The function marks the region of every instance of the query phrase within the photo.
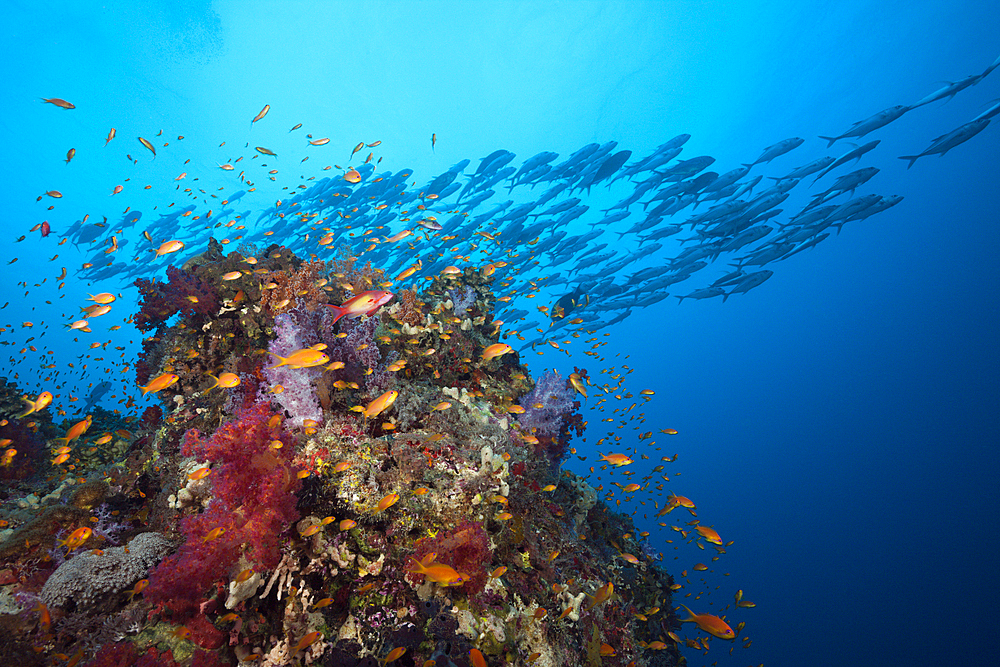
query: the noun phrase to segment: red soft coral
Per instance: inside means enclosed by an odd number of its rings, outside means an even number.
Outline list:
[[[280,534],[298,519],[295,494],[301,483],[291,465],[294,449],[291,437],[269,422],[271,415],[265,404],[238,413],[237,419],[222,426],[206,441],[194,430],[187,432],[182,448],[182,453],[214,464],[211,478],[213,499],[206,512],[184,518],[180,528],[186,539],[178,552],[165,559],[150,577],[146,598],[156,604],[162,604],[182,617],[190,616],[214,584],[226,577],[242,553],[261,571],[274,568],[280,560]],[[279,439],[284,446],[276,449],[270,444]]]
[[[142,300],[142,306],[134,318],[134,323],[141,331],[148,332],[160,326],[169,318],[178,312],[187,317],[212,315],[218,311],[220,303],[218,294],[211,284],[192,274],[171,265],[167,269],[168,283],[163,283],[156,280],[137,279],[134,283],[139,290]],[[191,301],[192,295],[197,300]]]

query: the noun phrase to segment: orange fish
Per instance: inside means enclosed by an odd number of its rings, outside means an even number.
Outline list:
[[[343,532],[349,530],[357,525],[356,522],[350,519],[345,519],[339,522],[339,530]]]
[[[60,98],[42,98],[43,103],[49,103],[64,109],[75,109],[75,105],[67,101]]]
[[[711,528],[699,525],[695,527],[696,531],[709,542],[718,545],[722,545],[723,541],[717,532]]]
[[[67,547],[69,552],[71,552],[82,545],[86,540],[90,538],[92,534],[92,529],[88,527],[82,527],[75,530],[66,538],[60,541],[59,544]]]
[[[241,381],[238,375],[226,372],[217,377],[213,375],[209,374],[216,382],[210,387],[206,391],[217,388],[232,388],[238,386]]]
[[[154,379],[148,386],[141,387],[144,395],[161,391],[171,386],[178,381],[179,377],[175,374],[171,373],[166,373]]]
[[[92,423],[92,416],[87,415],[87,418],[75,424],[69,429],[64,437],[57,440],[64,440],[67,445],[71,442],[85,433]]]
[[[26,399],[22,398],[22,400],[26,405],[26,411],[17,415],[17,418],[21,418],[33,413],[38,412],[52,403],[53,396],[49,391],[44,391],[38,395],[35,401],[30,401]]]
[[[261,119],[266,116],[269,111],[270,107],[269,105],[265,105],[261,111],[252,119],[251,124],[252,129],[253,124]]]
[[[473,647],[470,651],[470,660],[473,666],[474,667],[487,667],[487,663],[484,656],[481,651]]]
[[[252,577],[255,571],[251,568],[246,568],[240,572],[237,576],[235,580],[236,583],[241,583],[246,581]]]
[[[206,466],[194,471],[188,475],[188,478],[192,480],[199,480],[204,478],[211,474],[211,469]]]
[[[503,343],[496,343],[489,346],[483,351],[482,358],[485,362],[513,351],[513,349],[510,345]]]
[[[151,143],[147,140],[142,137],[138,137],[138,139],[142,145],[152,152],[155,160],[156,153],[155,149]]]
[[[329,143],[329,138],[320,138],[322,139],[312,140],[308,142],[311,145],[316,146],[320,146]]]
[[[353,169],[349,169],[344,175],[343,179],[351,183],[356,183],[360,182],[361,178],[360,174],[357,170]]]
[[[277,157],[277,154],[271,150],[264,147],[258,146],[254,149],[265,155]]]
[[[391,406],[395,401],[398,396],[398,391],[390,390],[372,401],[368,405],[363,412],[366,418],[372,418],[380,414]]]
[[[272,356],[279,360],[279,364],[270,368],[277,368],[283,366],[287,366],[293,369],[299,369],[312,367],[322,365],[329,361],[329,357],[323,351],[310,348],[304,348],[293,352],[287,357],[282,357],[276,354],[269,352]]]
[[[51,628],[51,617],[46,605],[42,601],[37,601],[34,610],[39,612],[39,625],[44,633],[48,633]]]
[[[384,511],[396,503],[401,498],[397,493],[390,493],[381,499],[377,505],[375,510],[375,514]]]
[[[588,595],[587,597],[591,599],[591,603],[587,608],[588,611],[605,602],[612,597],[614,590],[613,582],[608,582],[597,590],[593,596]]]
[[[315,631],[306,635],[297,643],[295,647],[290,650],[290,655],[295,655],[300,651],[310,646],[317,641],[322,638],[322,633],[319,631]]]
[[[211,541],[218,538],[224,533],[226,529],[220,526],[215,528],[206,534],[203,538],[203,542]]]
[[[300,533],[304,537],[310,537],[318,533],[322,530],[322,524],[313,524]]]
[[[67,165],[72,160],[76,153],[76,148],[72,148],[68,150],[67,155],[65,162]]]
[[[149,579],[142,579],[136,583],[132,589],[128,591],[130,593],[129,598],[130,603],[134,596],[144,591],[149,584]]]
[[[404,647],[397,647],[392,650],[382,661],[381,659],[382,664],[385,665],[396,660],[397,660],[405,654],[407,649]]]
[[[629,458],[626,454],[615,454],[605,455],[601,454],[600,460],[606,461],[612,465],[619,467],[633,463],[633,460]]]
[[[351,154],[351,158],[353,158],[354,154],[355,154],[365,146],[364,142],[360,142],[353,150]]]
[[[729,625],[722,619],[716,616],[708,614],[694,614],[686,605],[680,604],[688,613],[689,617],[685,619],[680,619],[680,623],[690,622],[694,622],[701,630],[721,639],[726,639],[730,640],[735,638],[735,633]]]
[[[114,139],[116,134],[116,129],[112,127],[106,139],[106,145],[112,140]]]
[[[184,249],[185,245],[183,242],[177,240],[174,240],[163,243],[155,252],[156,256],[159,257],[163,255],[173,253]]]
[[[414,558],[412,558],[414,565],[408,572],[424,575],[428,579],[445,586],[455,586],[462,585],[468,576],[458,572],[448,565],[432,562],[428,564],[418,561]]]

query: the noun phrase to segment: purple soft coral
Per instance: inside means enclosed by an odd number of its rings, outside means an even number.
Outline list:
[[[521,404],[526,410],[519,416],[518,421],[522,427],[533,431],[536,435],[552,437],[558,434],[566,415],[574,410],[574,392],[558,372],[554,370],[545,372],[538,380],[534,389],[521,399]],[[541,408],[533,407],[539,403]]]
[[[270,400],[280,405],[290,416],[290,424],[294,427],[302,427],[306,418],[318,422],[322,421],[322,409],[315,392],[314,382],[323,372],[318,368],[290,368],[286,366],[266,368],[264,372],[270,387],[281,385],[284,389],[281,393],[268,395]],[[276,336],[267,349],[273,354],[284,357],[297,350],[316,344],[319,340],[313,320],[318,318],[307,313],[281,313],[275,317],[274,331]],[[301,323],[295,320],[307,320]]]

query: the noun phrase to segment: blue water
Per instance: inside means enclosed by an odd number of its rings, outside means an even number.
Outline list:
[[[517,154],[514,165],[545,149],[567,156],[586,143],[612,141],[640,157],[678,133],[691,133],[682,158],[711,154],[720,173],[754,160],[764,147],[796,135],[807,143],[756,172],[779,176],[815,158],[849,150],[845,141],[828,150],[816,136],[836,134],[887,106],[912,104],[945,84],[984,70],[1000,55],[1000,10],[990,2],[771,3],[609,2],[236,3],[46,3],[3,3],[4,101],[0,116],[7,167],[3,247],[4,309],[0,311],[11,367],[29,390],[41,377],[38,357],[17,354],[26,337],[21,321],[49,322],[50,361],[62,367],[86,351],[58,326],[70,317],[50,285],[62,266],[77,267],[88,256],[57,239],[82,213],[119,218],[128,205],[155,220],[154,206],[174,201],[174,181],[222,195],[241,185],[219,165],[262,144],[274,150],[286,178],[276,186],[261,178],[243,207],[261,211],[301,182],[286,175],[322,176],[321,165],[345,165],[356,142],[381,140],[382,169],[411,168],[422,183],[464,158],[477,160],[501,147]],[[905,201],[782,263],[765,285],[727,300],[665,300],[600,333],[608,366],[630,353],[628,389],[655,389],[645,427],[678,429],[639,469],[678,452],[670,489],[696,500],[700,518],[735,543],[708,575],[701,609],[721,609],[739,587],[757,608],[739,611],[754,645],[729,655],[719,640],[706,657],[687,649],[689,664],[852,665],[985,664],[992,652],[1000,581],[994,559],[1000,549],[998,297],[1000,120],[946,155],[921,158],[910,169],[896,156],[916,154],[1000,98],[1000,72],[950,99],[923,106],[859,141],[882,140],[860,163],[882,171],[857,193],[901,194]],[[536,376],[548,367],[602,369],[580,340],[566,346],[572,353],[525,354]],[[689,546],[659,543],[667,568],[677,572],[708,556]],[[595,463],[600,414],[593,412],[588,439],[568,466],[583,472]],[[112,340],[134,359],[139,336],[127,326],[93,340]],[[125,284],[71,284],[64,290],[74,304],[88,292],[125,290]],[[125,371],[103,404],[112,408],[135,379]],[[52,188],[65,194],[52,213],[35,197]],[[155,161],[135,139],[161,131]],[[71,100],[78,108],[67,111],[38,102],[43,96]],[[45,218],[54,230],[45,240],[27,230]],[[304,131],[331,143],[305,150]],[[711,281],[732,267],[712,265],[701,273]],[[250,130],[249,121],[266,103],[272,110]],[[73,381],[83,395],[92,379],[80,372]],[[638,523],[652,527],[652,512],[641,508]],[[105,149],[109,128],[118,135]]]

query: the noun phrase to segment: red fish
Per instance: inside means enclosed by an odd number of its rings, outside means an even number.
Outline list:
[[[340,306],[336,306],[331,304],[325,304],[330,308],[334,310],[336,314],[331,324],[335,323],[342,317],[354,318],[363,315],[370,315],[377,311],[380,307],[393,298],[394,294],[384,291],[365,291],[350,299]]]

